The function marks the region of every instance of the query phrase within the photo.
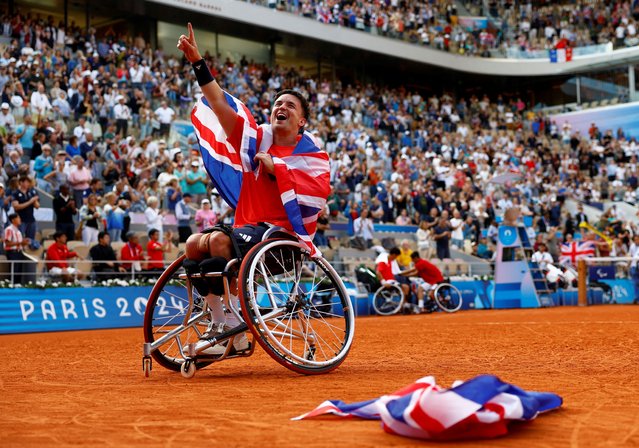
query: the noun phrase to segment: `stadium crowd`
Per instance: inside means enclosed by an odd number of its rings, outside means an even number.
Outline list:
[[[479,16],[489,16],[489,20],[482,22],[461,20],[454,0],[416,1],[368,1],[364,2],[299,0],[249,0],[275,9],[284,10],[328,24],[351,28],[455,53],[486,57],[491,57],[491,50],[501,50],[501,54],[505,54],[508,48],[516,48],[522,52],[566,47],[579,47],[612,42],[615,47],[634,46],[638,44],[637,25],[639,18],[639,2],[618,1],[608,2],[540,2],[514,2],[505,0],[485,2],[478,0],[468,1],[466,7]]]
[[[482,96],[461,97],[446,93],[425,98],[416,91],[373,85],[344,85],[307,76],[301,68],[270,67],[245,60],[223,60],[205,55],[219,83],[249,106],[259,124],[267,120],[272,94],[283,88],[297,88],[311,100],[310,131],[324,144],[332,160],[331,171],[332,190],[325,213],[320,217],[317,244],[328,245],[325,232],[334,220],[348,220],[355,241],[367,248],[374,244],[373,222],[415,226],[418,246],[441,259],[451,258],[451,246],[489,260],[493,254],[499,218],[508,208],[517,207],[531,220],[539,242],[545,241],[554,260],[559,258],[559,243],[579,232],[581,217],[570,215],[562,205],[566,197],[592,203],[611,198],[636,203],[639,184],[637,160],[639,145],[620,130],[599,130],[594,123],[587,136],[572,131],[568,123],[556,123],[530,110],[522,99]],[[75,25],[66,30],[51,18],[18,15],[3,18],[2,34],[12,39],[0,56],[0,206],[6,257],[15,256],[22,246],[40,244],[35,212],[43,195],[52,195],[57,244],[79,238],[89,247],[127,240],[120,257],[132,266],[172,250],[164,241],[184,242],[196,224],[200,230],[217,222],[232,223],[233,213],[210,186],[193,133],[170,146],[166,145],[173,120],[187,117],[199,90],[189,65],[150,47],[142,38],[84,33]],[[639,228],[613,211],[605,213],[599,223],[590,223],[613,240],[610,244],[598,244],[599,254],[622,255],[639,252],[631,240]],[[130,214],[143,212],[153,250],[131,241]],[[167,214],[174,216],[178,235],[164,232]]]

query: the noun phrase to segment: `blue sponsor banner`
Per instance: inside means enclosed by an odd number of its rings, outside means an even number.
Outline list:
[[[96,329],[135,327],[142,326],[147,300],[152,288],[148,287],[113,287],[38,289],[0,289],[0,334]],[[184,306],[178,303],[171,304],[170,300],[177,300],[172,297],[167,297],[169,306]]]
[[[599,266],[589,266],[589,278],[591,281],[610,280],[615,280],[615,265],[601,265]]]

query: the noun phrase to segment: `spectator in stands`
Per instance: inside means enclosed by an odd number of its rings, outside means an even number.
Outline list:
[[[65,148],[65,151],[67,155],[68,159],[75,160],[73,159],[77,156],[81,156],[79,148],[78,140],[77,136],[73,135],[69,139],[68,143]]]
[[[79,148],[80,155],[86,160],[88,159],[88,153],[95,150],[96,146],[96,142],[95,142],[93,134],[91,130],[87,130],[84,134],[85,140],[84,142],[80,143]]]
[[[123,95],[119,95],[115,98],[117,103],[113,109],[114,117],[116,121],[116,126],[115,133],[122,137],[126,137],[128,134],[128,122],[131,118],[131,111],[129,107],[125,103],[125,98]]]
[[[45,116],[52,111],[52,107],[47,94],[43,83],[38,83],[37,87],[37,91],[34,91],[31,95],[30,105],[31,107],[31,114],[37,117]]]
[[[21,217],[14,213],[8,216],[10,225],[4,229],[4,246],[6,257],[11,263],[12,280],[14,284],[24,284],[28,276],[23,275],[26,266],[25,263],[29,259],[23,254],[23,249],[31,243],[30,238],[24,238],[20,230],[21,224]]]
[[[190,164],[190,170],[186,172],[185,178],[186,186],[183,192],[191,194],[195,202],[200,202],[206,195],[206,186],[208,182],[208,176],[204,171],[200,169],[200,162],[194,159]]]
[[[531,261],[537,263],[539,267],[542,271],[546,270],[548,264],[552,264],[554,261],[552,255],[548,251],[546,243],[542,242],[538,245],[538,249],[531,257]]]
[[[4,168],[8,178],[17,177],[19,174],[21,166],[20,158],[20,154],[17,150],[13,149],[9,153],[8,159],[5,164]],[[15,139],[15,135],[13,138]]]
[[[16,213],[20,216],[21,220],[20,230],[24,236],[30,240],[32,247],[36,246],[35,238],[37,230],[37,223],[35,217],[34,210],[40,208],[39,196],[33,187],[31,179],[25,175],[19,177],[19,184],[18,189],[15,193],[12,205]]]
[[[46,176],[54,170],[54,161],[52,155],[51,145],[45,144],[41,146],[41,153],[36,157],[33,169],[35,173],[37,187],[51,194],[52,188],[51,183],[46,180]],[[44,140],[44,134],[40,134],[43,140]],[[34,153],[35,151],[35,144],[34,146]]]
[[[144,212],[148,232],[152,230],[157,230],[159,234],[159,239],[161,242],[164,241],[163,223],[163,219],[166,213],[164,210],[160,210],[159,205],[159,199],[155,196],[151,196],[147,199],[146,204],[147,206]]]
[[[175,112],[172,108],[168,107],[167,101],[162,101],[161,106],[154,111],[155,118],[157,119],[160,125],[159,131],[159,135],[163,137],[168,137],[171,125],[175,118]]]
[[[412,262],[411,256],[413,252],[410,241],[407,239],[403,239],[400,244],[400,254],[397,258],[397,262],[401,268],[405,269],[409,268]]]
[[[492,259],[493,255],[493,251],[490,248],[487,238],[482,236],[478,241],[475,248],[476,252],[476,256],[483,259]]]
[[[48,271],[51,276],[60,277],[63,283],[69,283],[74,281],[78,272],[76,268],[69,266],[68,260],[72,258],[81,258],[77,252],[69,250],[67,246],[67,237],[64,232],[56,231],[53,235],[54,243],[47,248],[46,257],[46,264]]]
[[[166,233],[164,243],[161,242],[160,237],[160,232],[156,229],[151,229],[148,233],[149,240],[147,244],[147,253],[148,259],[146,267],[146,271],[151,275],[160,276],[164,271],[164,253],[171,251],[173,247],[172,240],[172,232],[168,231]]]
[[[330,229],[330,223],[328,217],[327,208],[325,208],[320,211],[317,221],[316,233],[314,237],[313,242],[317,247],[329,247],[328,239],[326,235],[326,230]]]
[[[451,237],[451,242],[458,250],[462,250],[464,247],[464,220],[462,219],[460,211],[454,208],[453,213],[453,218],[450,219]]]
[[[189,204],[191,203],[192,199],[192,195],[189,193],[185,193],[181,201],[176,204],[176,215],[179,237],[179,242],[185,242],[192,233],[192,230],[190,225],[192,217],[192,210]]]
[[[211,207],[210,199],[203,198],[201,202],[201,208],[196,212],[195,217],[195,223],[197,226],[199,232],[212,227],[218,222],[217,216]]]
[[[166,193],[166,199],[165,203],[166,207],[171,213],[175,213],[175,208],[177,203],[182,200],[182,193],[177,178],[172,177],[167,184]]]
[[[16,127],[16,135],[19,140],[21,146],[26,155],[30,155],[34,140],[35,135],[37,131],[36,127],[33,125],[32,120],[30,115],[24,115],[24,122]]]
[[[450,244],[451,231],[450,224],[448,220],[444,215],[438,221],[437,225],[433,228],[433,238],[436,243],[436,250],[437,256],[440,260],[449,259],[451,258],[450,251]]]
[[[7,132],[10,132],[14,130],[16,126],[15,116],[11,113],[9,104],[7,102],[3,102],[0,106],[0,127],[4,127]]]
[[[86,195],[88,189],[89,189],[92,178],[90,170],[85,166],[85,162],[81,155],[77,155],[73,157],[74,167],[71,168],[68,178],[68,182],[73,189],[73,193],[76,204],[83,205],[83,199]]]
[[[87,199],[87,203],[80,208],[80,226],[82,229],[82,240],[85,245],[89,246],[97,241],[99,232],[104,229],[104,222],[103,224],[104,214],[102,209],[98,204],[98,199],[96,195],[90,194]]]
[[[126,272],[126,269],[118,263],[116,254],[114,250],[111,246],[111,242],[109,234],[105,231],[101,231],[98,235],[98,243],[89,249],[89,257],[93,260],[92,267],[96,280],[105,280],[117,277],[118,273]]]
[[[118,199],[114,192],[110,192],[105,195],[106,203],[104,209],[106,220],[108,233],[112,242],[118,242],[122,241],[122,236],[125,226],[125,219],[128,213],[128,201],[125,199]]]
[[[65,234],[67,238],[67,241],[74,239],[75,231],[74,217],[78,210],[76,206],[75,199],[69,194],[69,188],[67,184],[62,184],[58,192],[53,199],[53,207],[55,214],[55,226],[56,232],[61,232]]]
[[[131,231],[126,234],[127,243],[122,248],[120,258],[122,262],[122,266],[129,272],[140,272],[142,269],[142,263],[144,260],[143,250],[140,244],[138,235],[134,232]]]
[[[9,211],[11,206],[12,198],[7,195],[4,184],[0,182],[0,231],[4,230],[4,228],[9,224],[8,217]],[[0,245],[1,250],[0,253],[4,253],[2,245]],[[2,233],[0,233],[0,240],[2,236]]]
[[[360,216],[353,221],[354,237],[363,241],[363,249],[372,247],[373,243],[374,233],[373,223],[372,219],[368,216],[369,212],[367,208],[363,208]]]
[[[222,198],[218,192],[214,189],[211,195],[211,203],[212,209],[215,213],[219,222],[229,225],[233,222],[233,210],[229,206]]]

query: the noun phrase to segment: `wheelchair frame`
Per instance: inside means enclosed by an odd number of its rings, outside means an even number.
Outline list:
[[[350,298],[340,277],[331,265],[321,257],[311,257],[304,245],[296,241],[269,238],[273,233],[283,230],[273,226],[265,233],[264,238],[243,257],[230,260],[222,271],[203,274],[192,274],[180,273],[177,277],[187,290],[188,302],[179,323],[168,321],[159,328],[163,334],[156,339],[154,329],[154,313],[162,297],[161,293],[180,269],[185,256],[181,256],[168,267],[152,290],[145,315],[145,341],[143,348],[142,366],[145,376],[149,376],[152,369],[152,359],[170,370],[180,370],[184,377],[189,378],[198,370],[214,362],[240,357],[247,357],[253,354],[256,341],[279,363],[296,372],[306,374],[316,374],[328,372],[339,366],[349,352],[354,333],[354,316]],[[222,277],[228,311],[234,315],[241,324],[215,337],[204,339],[198,326],[206,322],[210,314],[203,296],[196,301],[192,279]],[[283,292],[281,288],[274,293],[271,287],[278,286],[278,276],[292,276],[288,270],[279,275],[267,273],[264,261],[260,257],[272,256],[270,250],[278,247],[283,260],[284,254],[283,248],[287,248],[293,257],[291,265],[299,268],[285,304],[276,310],[274,296]],[[319,286],[324,279],[329,279],[331,288],[325,290],[333,293],[332,298],[339,297],[339,302],[319,306],[342,307],[334,314],[326,309],[320,309],[312,303],[313,295],[320,293]],[[315,266],[315,275],[319,273],[322,279],[307,293],[301,289],[302,265],[313,262]],[[253,335],[249,349],[238,353],[232,348],[235,338],[248,331]],[[237,274],[240,307],[230,298],[230,284],[238,266]],[[207,348],[227,342],[223,355],[203,355]],[[273,308],[259,306],[256,296],[260,287],[269,299]],[[331,341],[334,354],[326,348],[320,347],[320,353],[315,346],[325,342],[329,337],[338,341]],[[338,328],[334,319],[344,319],[343,339],[339,339],[340,332],[330,327]],[[198,339],[185,344],[180,336],[189,330],[193,331],[192,337]],[[332,334],[317,337],[318,327],[324,325]],[[301,356],[293,351],[299,347],[292,340],[303,341],[304,352]],[[174,342],[178,345],[173,357],[166,356]],[[264,280],[264,287],[257,281],[248,286],[249,277]],[[289,347],[277,342],[278,337],[282,339],[289,338]],[[280,315],[287,316],[287,324],[278,321]],[[257,273],[254,265],[261,262],[261,271]],[[276,285],[270,285],[269,274],[273,277]],[[162,353],[161,348],[169,344],[167,352]],[[170,325],[175,327],[165,331],[162,327]],[[325,361],[316,361],[316,357],[325,357]],[[299,260],[295,259],[295,253],[299,253]],[[293,328],[294,324],[300,326],[299,330]],[[314,312],[319,318],[311,317]]]

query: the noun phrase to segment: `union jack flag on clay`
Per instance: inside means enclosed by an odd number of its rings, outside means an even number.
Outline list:
[[[562,405],[562,398],[556,394],[544,392],[529,392],[507,383],[492,375],[481,375],[465,382],[456,382],[453,388],[447,389],[438,386],[432,376],[425,377],[406,387],[392,394],[375,399],[357,403],[347,404],[340,401],[326,401],[310,412],[293,419],[298,420],[329,414],[344,417],[356,417],[364,419],[381,420],[384,431],[389,433],[413,438],[442,440],[455,439],[490,438],[506,434],[508,422],[518,420],[528,421],[534,419],[540,413],[557,409]]]
[[[274,142],[270,125],[257,126],[249,109],[240,100],[225,92],[227,102],[243,120],[243,130],[239,147],[235,147],[227,140],[227,136],[213,111],[203,97],[198,101],[193,109],[191,117],[199,143],[204,166],[221,196],[233,209],[237,207],[244,176],[258,176],[260,172],[259,164],[255,162],[254,157],[259,152],[267,152]],[[328,156],[311,133],[304,132],[290,156],[282,157],[273,157],[277,187],[289,221],[300,242],[305,243],[313,256],[321,254],[312,242],[316,230],[317,216],[324,207],[330,190],[330,169]]]
[[[576,265],[577,260],[585,258],[594,257],[595,255],[595,247],[594,242],[590,241],[579,242],[573,241],[568,243],[563,243],[561,247],[561,254],[559,259],[560,263],[569,263],[573,265]]]

